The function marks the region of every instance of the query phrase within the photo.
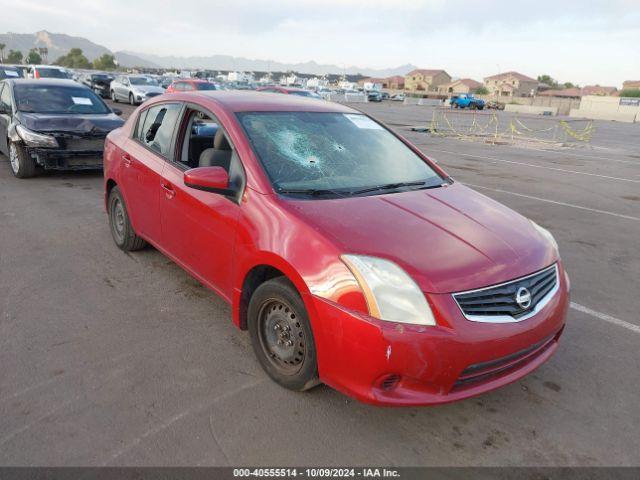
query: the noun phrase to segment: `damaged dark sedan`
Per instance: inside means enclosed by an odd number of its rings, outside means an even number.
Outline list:
[[[70,80],[16,80],[8,79],[0,82],[0,152],[9,157],[11,170],[17,178],[33,177],[39,170],[79,170],[102,169],[105,136],[111,131],[123,125],[123,120],[119,118],[120,111],[110,109],[98,95],[88,88]]]

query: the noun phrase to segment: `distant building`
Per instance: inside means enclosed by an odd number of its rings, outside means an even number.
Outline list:
[[[358,85],[366,90],[373,89],[366,86],[368,85],[375,85],[378,87],[375,89],[381,89],[400,90],[404,89],[405,83],[404,77],[400,76],[393,76],[389,77],[381,78],[369,77],[358,80]]]
[[[462,79],[455,80],[445,84],[438,87],[438,93],[446,95],[452,94],[473,93],[479,88],[482,87],[482,83],[481,83],[469,78],[464,78]]]
[[[440,85],[446,84],[451,82],[451,78],[444,70],[430,69],[417,69],[410,72],[405,75],[405,90],[409,91],[433,93],[437,93]]]
[[[306,83],[306,87],[312,89],[323,88],[328,87],[329,83],[328,79],[322,78],[315,77],[308,79]]]
[[[623,90],[636,89],[640,89],[640,80],[628,80],[623,82]]]
[[[484,84],[490,94],[500,97],[522,97],[535,95],[537,91],[539,82],[537,80],[517,72],[511,71],[484,78]]]
[[[590,95],[605,96],[610,96],[614,95],[617,91],[617,87],[594,85],[596,86],[586,86],[581,89],[582,96]]]
[[[254,77],[252,73],[251,73],[233,71],[228,73],[227,78],[228,82],[245,82],[249,83],[254,81]]]
[[[548,97],[565,98],[573,98],[578,99],[582,97],[582,92],[580,88],[567,88],[565,89],[550,89],[539,93],[538,96]]]
[[[538,96],[565,98],[573,98],[578,99],[584,96],[590,95],[599,96],[615,96],[618,90],[614,87],[586,86],[581,88],[550,89],[538,93]]]

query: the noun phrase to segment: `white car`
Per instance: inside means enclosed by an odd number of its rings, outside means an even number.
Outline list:
[[[164,93],[164,89],[152,78],[142,75],[119,75],[110,83],[110,94],[111,98],[114,102],[123,101],[130,103],[132,105],[138,105],[153,97]]]

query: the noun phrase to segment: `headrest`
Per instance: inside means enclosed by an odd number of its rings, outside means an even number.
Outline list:
[[[231,150],[230,145],[222,129],[218,128],[215,135],[214,140],[214,148],[218,150]]]

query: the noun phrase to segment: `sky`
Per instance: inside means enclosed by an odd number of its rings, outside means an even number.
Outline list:
[[[292,63],[310,61],[346,66],[385,68],[411,63],[422,68],[443,68],[454,77],[470,77],[478,80],[501,71],[515,70],[533,77],[545,73],[563,82],[620,86],[626,79],[640,79],[640,0],[591,1],[587,0],[476,1],[450,0],[273,0],[269,1],[165,0],[0,0],[0,32],[31,33],[41,30],[85,37],[114,51],[123,50],[155,54],[184,56],[221,54]]]

